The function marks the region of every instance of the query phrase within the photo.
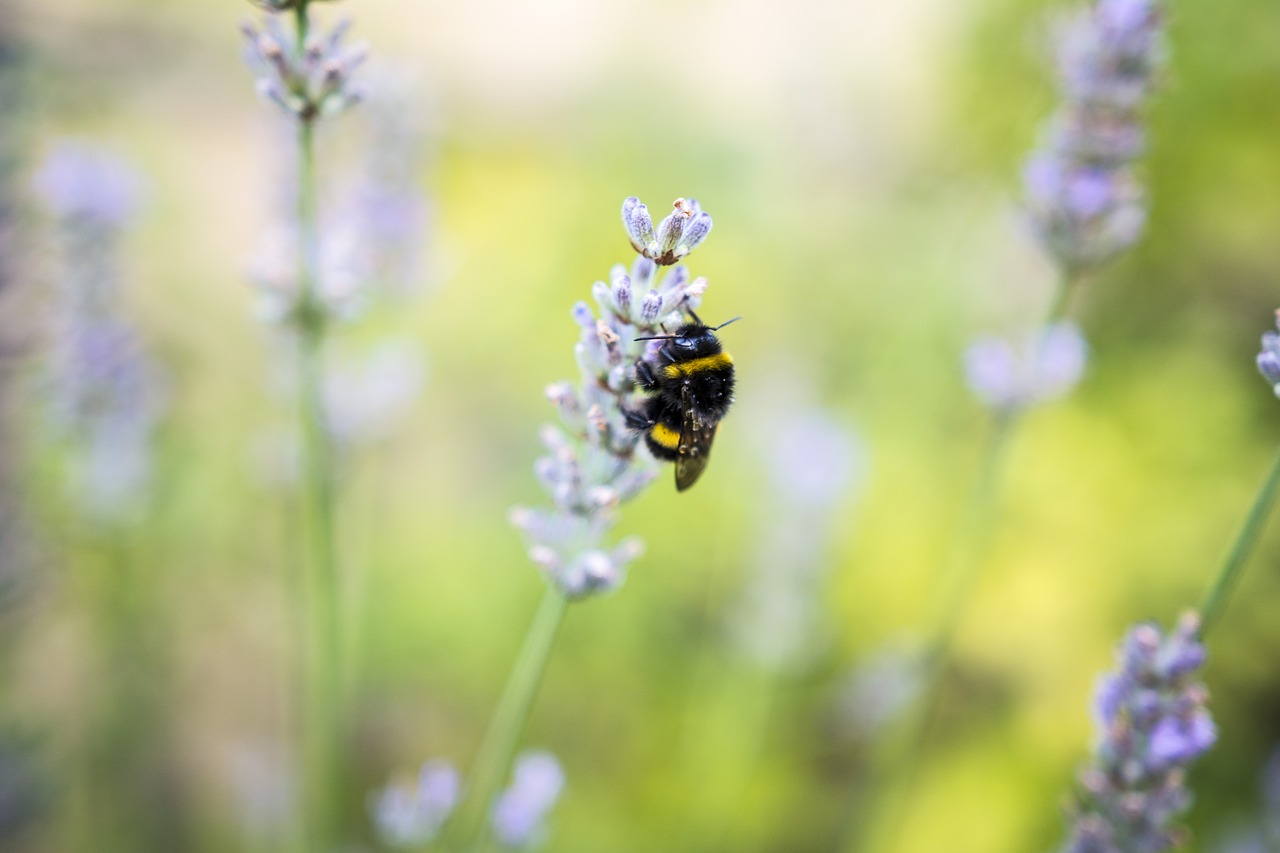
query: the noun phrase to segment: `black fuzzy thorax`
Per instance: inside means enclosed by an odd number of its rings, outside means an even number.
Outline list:
[[[665,340],[652,357],[637,364],[637,381],[641,388],[660,397],[667,407],[683,410],[686,398],[699,421],[715,423],[726,415],[731,404],[735,381],[734,367],[728,359],[715,359],[724,354],[722,344],[706,325],[690,322],[678,328],[670,340]],[[673,371],[667,369],[674,365],[679,370]]]

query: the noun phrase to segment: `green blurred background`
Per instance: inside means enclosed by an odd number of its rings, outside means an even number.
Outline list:
[[[347,14],[379,63],[419,80],[410,108],[430,129],[417,175],[432,204],[419,297],[376,310],[336,337],[357,344],[395,333],[416,340],[428,358],[424,388],[390,437],[348,459],[339,500],[356,762],[344,784],[357,849],[380,849],[364,807],[367,794],[431,756],[469,762],[542,587],[505,515],[512,504],[542,501],[533,473],[545,383],[574,375],[572,304],[631,253],[617,217],[622,197],[637,194],[658,214],[677,196],[697,196],[717,225],[689,267],[710,280],[703,316],[747,318],[723,333],[739,367],[739,399],[698,488],[677,497],[666,475],[623,512],[619,531],[643,535],[649,548],[618,593],[571,608],[524,741],[560,756],[569,779],[547,846],[554,851],[832,851],[877,821],[893,823],[879,850],[988,852],[1050,850],[1062,836],[1060,804],[1091,741],[1091,688],[1127,625],[1145,617],[1167,622],[1200,599],[1280,440],[1280,407],[1251,364],[1280,299],[1280,6],[1265,0],[1171,3],[1172,68],[1151,116],[1149,233],[1137,249],[1082,288],[1074,307],[1093,348],[1087,379],[1069,399],[1035,410],[1013,444],[998,531],[941,696],[940,717],[901,820],[876,815],[875,730],[860,728],[848,711],[851,672],[923,631],[936,605],[937,574],[962,515],[988,418],[962,385],[959,353],[977,333],[1020,333],[1043,314],[1054,276],[1017,222],[1017,173],[1055,99],[1045,41],[1054,3],[1006,0],[872,2],[429,3],[357,0],[316,6],[325,22]],[[256,12],[247,4],[81,0],[52,4],[7,3],[2,34],[18,47],[17,100],[0,122],[30,173],[56,137],[97,139],[142,173],[146,199],[125,248],[127,312],[169,375],[170,411],[159,434],[153,494],[143,519],[106,533],[77,521],[40,458],[31,401],[14,392],[5,449],[24,510],[23,594],[3,612],[3,738],[28,797],[1,850],[279,850],[288,827],[295,521],[290,491],[264,484],[260,437],[291,415],[270,387],[281,349],[254,314],[246,269],[272,219],[284,162],[274,115],[256,99],[235,26]],[[856,437],[859,468],[832,509],[810,521],[822,563],[807,654],[779,672],[743,651],[739,609],[780,502],[768,466],[778,409],[815,407]],[[1280,538],[1268,534],[1214,639],[1207,674],[1221,741],[1192,775],[1198,850],[1259,809],[1258,776],[1280,733]],[[352,167],[367,116],[358,109],[325,127],[319,157],[322,182]],[[40,327],[39,275],[5,303],[9,328]]]

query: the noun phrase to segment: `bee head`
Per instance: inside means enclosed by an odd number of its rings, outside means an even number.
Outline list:
[[[634,340],[668,340],[676,350],[684,353],[697,354],[707,351],[719,351],[719,343],[714,332],[740,319],[736,317],[717,326],[709,328],[691,309],[689,313],[693,320],[678,327],[674,333],[669,335],[639,337]]]

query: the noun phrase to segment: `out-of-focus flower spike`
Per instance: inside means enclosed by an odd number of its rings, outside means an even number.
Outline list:
[[[1261,340],[1261,350],[1257,356],[1257,367],[1267,381],[1271,384],[1276,395],[1280,397],[1280,334],[1275,331],[1268,331],[1263,334]],[[1280,326],[1280,312],[1277,312],[1277,325]]]
[[[1065,853],[1130,850],[1158,853],[1175,848],[1186,832],[1174,823],[1191,802],[1185,786],[1187,768],[1214,745],[1218,734],[1207,709],[1208,690],[1195,678],[1205,653],[1198,637],[1200,623],[1197,614],[1185,613],[1174,630],[1165,635],[1155,625],[1141,624],[1131,630],[1117,652],[1118,670],[1102,680],[1094,707],[1101,731],[1092,762],[1081,771],[1079,790],[1070,814],[1070,837],[1061,849]]]
[[[1045,249],[1069,276],[1092,269],[1124,252],[1138,240],[1145,221],[1145,197],[1131,166],[1145,146],[1141,111],[1155,86],[1164,58],[1164,9],[1161,0],[1099,0],[1064,23],[1057,34],[1059,82],[1064,103],[1048,124],[1039,149],[1030,158],[1024,171],[1027,211],[1035,233]]]

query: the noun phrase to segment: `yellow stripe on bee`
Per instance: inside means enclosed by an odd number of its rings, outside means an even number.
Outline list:
[[[680,434],[661,423],[656,423],[651,430],[650,436],[657,444],[663,447],[674,450],[679,446],[680,438]]]
[[[664,376],[669,379],[676,379],[702,371],[719,369],[730,365],[734,362],[728,352],[722,352],[717,354],[689,360],[668,365],[663,369]]]

